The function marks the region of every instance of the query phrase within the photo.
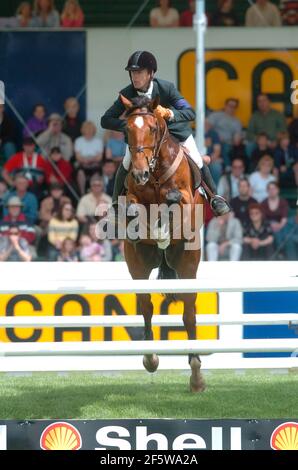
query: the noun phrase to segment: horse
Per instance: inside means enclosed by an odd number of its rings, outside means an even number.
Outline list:
[[[199,191],[195,190],[193,177],[186,154],[177,140],[170,135],[166,122],[158,113],[158,99],[151,100],[145,97],[137,97],[130,100],[121,95],[121,100],[126,110],[125,114],[128,143],[131,154],[131,165],[127,180],[127,189],[126,200],[128,209],[142,204],[148,213],[152,203],[169,207],[174,204],[178,205],[181,209],[187,205],[190,209],[186,216],[182,215],[180,221],[192,226],[196,208],[198,204],[203,205],[204,200]],[[167,240],[154,239],[145,237],[134,242],[127,237],[124,241],[124,255],[130,273],[133,279],[148,279],[153,268],[159,268],[158,279],[195,279],[201,255],[200,247],[185,250],[186,239],[181,236],[180,240],[173,237],[173,225]],[[186,294],[165,294],[170,301],[182,300],[184,305],[183,314],[183,321],[189,340],[196,339],[196,292]],[[153,307],[150,294],[137,294],[137,302],[144,319],[144,340],[153,340],[152,323]],[[189,354],[189,362],[191,370],[190,383],[190,391],[199,392],[204,390],[205,385],[201,370],[201,362],[198,354]],[[148,372],[155,372],[160,364],[157,354],[149,354],[143,356],[143,365]],[[160,217],[154,225],[158,233]]]

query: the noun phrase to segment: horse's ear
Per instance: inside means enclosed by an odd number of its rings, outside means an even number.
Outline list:
[[[152,109],[152,110],[156,109],[160,102],[160,98],[161,97],[157,96],[152,100],[151,99],[151,103],[150,105]]]
[[[120,101],[121,99],[122,103],[126,109],[127,110],[129,110],[132,106],[132,102],[124,96],[122,94],[118,95],[120,96]]]

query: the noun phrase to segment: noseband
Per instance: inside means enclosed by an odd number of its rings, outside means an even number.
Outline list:
[[[149,171],[153,172],[155,168],[158,158],[161,147],[166,140],[167,127],[166,125],[159,143],[157,139],[156,140],[155,144],[152,146],[129,146],[129,149],[132,153],[132,151],[136,151],[138,153],[143,153],[145,154],[144,150],[147,149],[152,150],[153,154],[153,157],[152,157],[149,162],[149,158],[145,155],[149,167]],[[143,111],[145,112],[138,112],[129,114],[129,117],[134,116],[142,116],[149,115],[155,117],[154,113],[147,111]],[[161,129],[157,119],[157,134],[160,134]]]

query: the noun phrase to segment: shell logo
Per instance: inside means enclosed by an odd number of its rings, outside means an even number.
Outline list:
[[[80,434],[78,430],[72,425],[68,423],[64,422],[56,422],[46,427],[43,432],[40,439],[40,445],[41,449],[46,450],[51,450],[55,451],[62,450],[77,450],[81,448],[82,444],[82,439]]]
[[[278,426],[273,432],[271,436],[270,444],[272,449],[277,450],[298,450],[298,423],[292,422],[287,422]]]

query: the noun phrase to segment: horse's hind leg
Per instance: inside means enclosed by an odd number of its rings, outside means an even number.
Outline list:
[[[144,340],[153,340],[152,322],[153,309],[153,305],[151,301],[151,294],[138,294],[137,297],[140,310],[144,317],[144,321],[145,325],[144,330]],[[143,364],[146,370],[151,373],[156,371],[158,367],[159,363],[159,357],[155,354],[148,354],[143,356]]]

